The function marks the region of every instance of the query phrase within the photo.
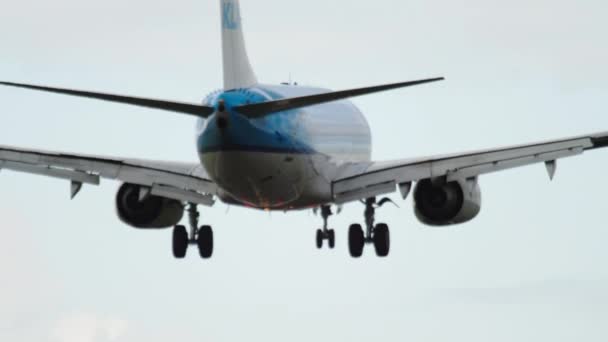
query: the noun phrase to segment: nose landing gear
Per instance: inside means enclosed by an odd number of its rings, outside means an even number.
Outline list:
[[[188,245],[197,245],[201,257],[207,259],[211,257],[213,253],[213,231],[211,226],[205,225],[198,228],[198,222],[200,215],[197,208],[197,205],[189,202],[187,212],[188,212],[190,227],[190,232],[188,233],[185,226],[179,225],[175,226],[173,231],[172,248],[173,254],[175,258],[181,259],[185,257]]]
[[[329,248],[332,249],[335,247],[335,231],[332,229],[328,229],[328,218],[333,214],[331,210],[330,206],[321,206],[321,213],[323,220],[324,224],[322,229],[318,229],[316,233],[316,245],[319,250],[323,247],[323,241],[327,239]]]

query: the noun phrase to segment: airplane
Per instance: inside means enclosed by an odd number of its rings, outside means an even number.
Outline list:
[[[73,199],[84,185],[99,185],[101,178],[122,181],[115,199],[117,214],[124,223],[137,229],[155,229],[172,228],[172,251],[175,258],[184,258],[189,245],[196,246],[202,259],[211,258],[214,246],[213,229],[208,225],[199,225],[199,205],[212,207],[217,201],[255,209],[289,211],[312,209],[321,213],[324,226],[316,231],[316,248],[322,248],[325,241],[330,249],[335,247],[335,230],[328,228],[328,219],[333,213],[332,208],[359,201],[364,204],[364,222],[351,224],[348,230],[348,249],[352,257],[361,258],[365,245],[372,245],[378,258],[388,256],[390,249],[390,230],[386,223],[376,223],[376,211],[391,200],[383,196],[397,191],[404,200],[412,193],[415,217],[428,226],[447,226],[465,223],[475,218],[481,210],[481,193],[478,179],[480,175],[533,164],[544,164],[551,180],[555,174],[558,159],[582,154],[587,151],[608,146],[608,132],[502,148],[391,161],[372,161],[371,156],[371,132],[365,117],[349,99],[358,96],[441,81],[442,77],[339,91],[288,84],[270,85],[259,83],[251,66],[246,49],[239,0],[220,0],[223,67],[223,88],[211,93],[199,104],[162,100],[1,81],[1,85],[114,102],[193,116],[197,118],[196,162],[187,163],[86,155],[0,146],[0,168],[62,179],[70,181],[70,194]],[[185,213],[188,217],[189,227],[180,224]]]

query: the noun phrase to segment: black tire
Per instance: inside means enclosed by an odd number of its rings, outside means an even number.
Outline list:
[[[335,231],[332,229],[328,231],[328,245],[330,249],[333,249],[335,246]]]
[[[318,249],[321,249],[323,245],[324,236],[323,235],[323,231],[320,229],[319,228],[316,232],[316,245]]]
[[[188,245],[188,232],[184,226],[179,225],[174,228],[173,232],[172,241],[172,248],[173,254],[175,258],[181,259],[185,257]]]
[[[349,251],[351,256],[355,258],[359,258],[362,254],[365,241],[364,238],[364,233],[361,225],[357,224],[352,224],[349,229]]]
[[[390,249],[390,232],[387,224],[381,223],[376,225],[374,230],[373,239],[375,250],[378,257],[384,257],[388,256]]]
[[[200,256],[204,259],[207,259],[211,257],[213,253],[214,246],[213,231],[211,226],[205,225],[200,227],[197,238],[197,244],[199,251]]]

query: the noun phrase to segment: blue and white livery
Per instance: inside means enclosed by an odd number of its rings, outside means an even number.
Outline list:
[[[432,226],[445,226],[463,223],[475,218],[481,207],[481,191],[477,180],[484,174],[532,164],[544,164],[551,179],[555,174],[558,159],[581,154],[588,150],[608,146],[608,132],[503,148],[392,161],[372,161],[371,156],[371,132],[365,117],[349,99],[353,97],[444,80],[435,78],[340,91],[299,86],[295,84],[267,85],[258,81],[247,55],[239,0],[220,0],[223,67],[223,88],[208,95],[201,104],[196,104],[1,81],[3,85],[147,107],[196,117],[196,162],[183,163],[74,154],[0,146],[0,168],[69,180],[72,199],[85,184],[98,185],[102,177],[122,182],[116,197],[116,212],[124,223],[142,229],[173,228],[172,249],[175,257],[183,259],[189,245],[196,245],[201,257],[208,258],[213,254],[213,229],[207,225],[199,225],[198,205],[213,206],[218,199],[224,202],[258,209],[287,211],[307,209],[320,210],[324,225],[316,234],[316,245],[320,249],[326,241],[329,248],[335,247],[335,232],[327,226],[333,208],[351,202],[364,202],[364,222],[351,224],[348,231],[349,253],[354,257],[360,257],[366,244],[371,244],[379,257],[387,257],[390,249],[390,233],[388,225],[375,222],[376,210],[392,200],[382,196],[398,191],[402,199],[412,195],[415,215],[422,223]],[[185,212],[188,216],[189,230],[180,224]]]

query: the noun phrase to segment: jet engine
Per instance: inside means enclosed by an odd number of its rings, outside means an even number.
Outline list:
[[[118,215],[121,221],[133,227],[143,229],[153,229],[168,228],[177,224],[182,218],[184,212],[182,203],[176,200],[150,195],[140,200],[140,192],[141,186],[133,184],[123,183],[119,189],[116,198],[116,206]]]
[[[414,206],[416,217],[423,223],[432,226],[444,226],[463,223],[471,220],[477,216],[480,211],[481,203],[481,195],[477,179],[461,180],[449,182],[434,182],[429,179],[418,181],[414,190]]]

